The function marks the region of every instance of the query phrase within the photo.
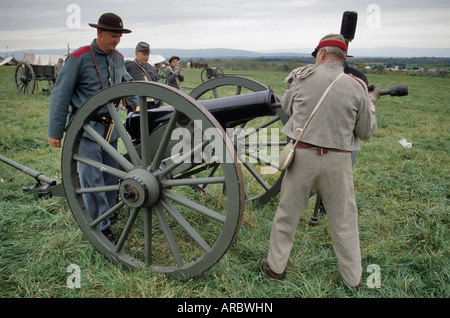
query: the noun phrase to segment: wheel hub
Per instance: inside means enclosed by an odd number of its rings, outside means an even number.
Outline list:
[[[135,208],[140,207],[151,207],[157,202],[161,195],[161,185],[158,178],[149,170],[142,168],[137,168],[129,172],[126,178],[123,179],[119,188],[119,194],[122,200],[127,206]]]

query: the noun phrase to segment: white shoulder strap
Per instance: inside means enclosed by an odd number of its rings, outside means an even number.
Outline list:
[[[342,73],[337,76],[337,77],[328,87],[323,94],[316,105],[307,121],[304,126],[302,130],[302,128],[298,128],[296,129],[300,131],[299,137],[296,140],[294,144],[295,145],[300,139],[303,134],[306,127],[317,110],[325,98],[332,87],[345,73]]]

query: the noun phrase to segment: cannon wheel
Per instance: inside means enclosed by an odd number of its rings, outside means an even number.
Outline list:
[[[225,76],[225,75],[222,69],[216,67],[210,68],[209,67],[204,69],[203,70],[201,73],[201,79],[203,83],[214,78],[217,78]]]
[[[224,132],[216,120],[202,105],[186,94],[163,84],[150,82],[129,82],[108,87],[89,98],[78,110],[67,131],[62,152],[62,177],[68,203],[77,222],[87,238],[109,260],[126,268],[137,268],[145,266],[178,279],[186,279],[199,275],[218,262],[230,246],[238,232],[243,212],[245,199],[240,165],[235,161],[226,161],[219,165],[220,174],[210,178],[206,172],[204,177],[191,178],[188,169],[180,169],[184,163],[212,141],[205,140],[191,149],[182,152],[182,157],[169,161],[171,136],[177,128],[188,127],[191,120],[201,121],[202,130],[211,129]],[[140,153],[132,143],[112,102],[126,96],[138,96],[141,113],[147,113],[146,97],[153,97],[174,106],[174,111],[161,136],[155,143],[150,141],[148,116],[140,116],[141,145]],[[120,136],[118,152],[89,126],[90,119],[104,106],[112,118]],[[82,188],[78,179],[77,166],[81,162],[118,178],[117,185]],[[81,136],[87,133],[117,161],[118,169],[80,156],[78,152]],[[118,191],[117,203],[100,218],[93,220],[88,212],[83,199],[83,194],[92,193],[103,195],[111,191]],[[117,243],[110,242],[97,227],[102,218],[117,214],[111,226]],[[231,141],[222,133],[222,140],[213,140],[216,147],[223,147],[226,155],[236,159]],[[216,190],[207,194],[194,191],[191,184],[206,184]]]
[[[247,199],[261,203],[265,203],[279,193],[284,173],[279,171],[277,164],[272,163],[268,164],[268,158],[260,155],[260,151],[273,154],[272,150],[277,151],[278,147],[286,145],[286,141],[282,141],[270,144],[264,150],[252,144],[248,141],[264,128],[269,129],[273,127],[281,128],[286,123],[289,118],[281,108],[277,108],[275,117],[265,117],[261,120],[256,120],[245,123],[235,129],[233,138],[236,145],[238,140],[246,140],[244,147],[245,156],[240,158],[245,168],[244,181]],[[242,77],[234,76],[226,76],[207,81],[195,88],[189,95],[198,100],[206,96],[214,98],[227,97],[220,95],[225,93],[221,91],[224,87],[228,94],[240,95],[249,92],[265,91],[270,88],[254,80]],[[283,138],[280,134],[279,139]]]
[[[36,78],[33,69],[29,63],[20,62],[16,67],[15,74],[15,82],[17,90],[22,94],[33,94],[36,84]]]
[[[157,73],[158,77],[158,82],[163,83],[163,85],[166,81],[165,69],[161,68],[156,68]]]

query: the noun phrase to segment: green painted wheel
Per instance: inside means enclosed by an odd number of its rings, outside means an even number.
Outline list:
[[[243,143],[243,152],[238,154],[238,158],[244,167],[243,172],[246,195],[247,200],[256,201],[262,203],[267,202],[279,193],[284,173],[278,170],[277,156],[273,155],[279,151],[279,147],[286,145],[286,137],[279,132],[278,139],[273,137],[274,141],[268,140],[272,138],[271,131],[273,127],[278,133],[289,118],[281,108],[277,108],[275,116],[269,116],[256,119],[235,127],[233,138],[234,145],[238,145],[239,142]],[[226,76],[206,81],[194,89],[189,95],[197,100],[217,98],[268,90],[270,88],[254,80],[243,77],[235,76]],[[281,100],[277,97],[277,102]],[[265,136],[267,139],[263,140]]]
[[[233,145],[212,115],[198,102],[183,92],[159,83],[131,82],[108,87],[89,98],[78,110],[67,131],[62,152],[62,177],[68,203],[77,222],[89,241],[106,257],[113,262],[127,268],[136,268],[144,266],[180,279],[187,279],[201,274],[219,261],[232,243],[239,229],[245,203],[241,168],[237,162]],[[135,147],[125,128],[113,102],[127,96],[139,96],[140,113],[147,113],[147,97],[155,98],[173,106],[173,112],[168,122],[150,133],[150,116],[139,116],[140,146]],[[86,164],[118,178],[118,185],[90,188],[81,188],[76,167],[79,162]],[[82,193],[99,193],[117,191],[117,203],[99,219],[92,220],[83,200]],[[119,135],[118,150],[114,149],[105,139],[90,128],[89,122],[101,108],[106,108],[114,123]],[[119,165],[118,169],[84,158],[77,153],[83,133],[89,134]],[[117,215],[111,226],[117,243],[112,243],[96,228],[102,217]],[[194,186],[207,186],[212,190],[207,192],[196,191]],[[210,175],[209,167],[215,167],[216,174]],[[224,159],[217,158],[217,153],[223,153]],[[195,129],[195,138],[189,138]]]

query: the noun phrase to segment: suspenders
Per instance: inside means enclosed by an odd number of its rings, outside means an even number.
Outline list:
[[[108,126],[105,137],[105,140],[109,143],[114,127],[114,123],[109,115],[106,124],[108,124]],[[91,53],[93,60],[101,86],[104,88],[104,85],[101,76],[100,70],[96,61],[95,55],[93,51],[93,47],[91,44]],[[114,65],[114,85],[116,82],[116,73],[115,60],[113,61]]]

